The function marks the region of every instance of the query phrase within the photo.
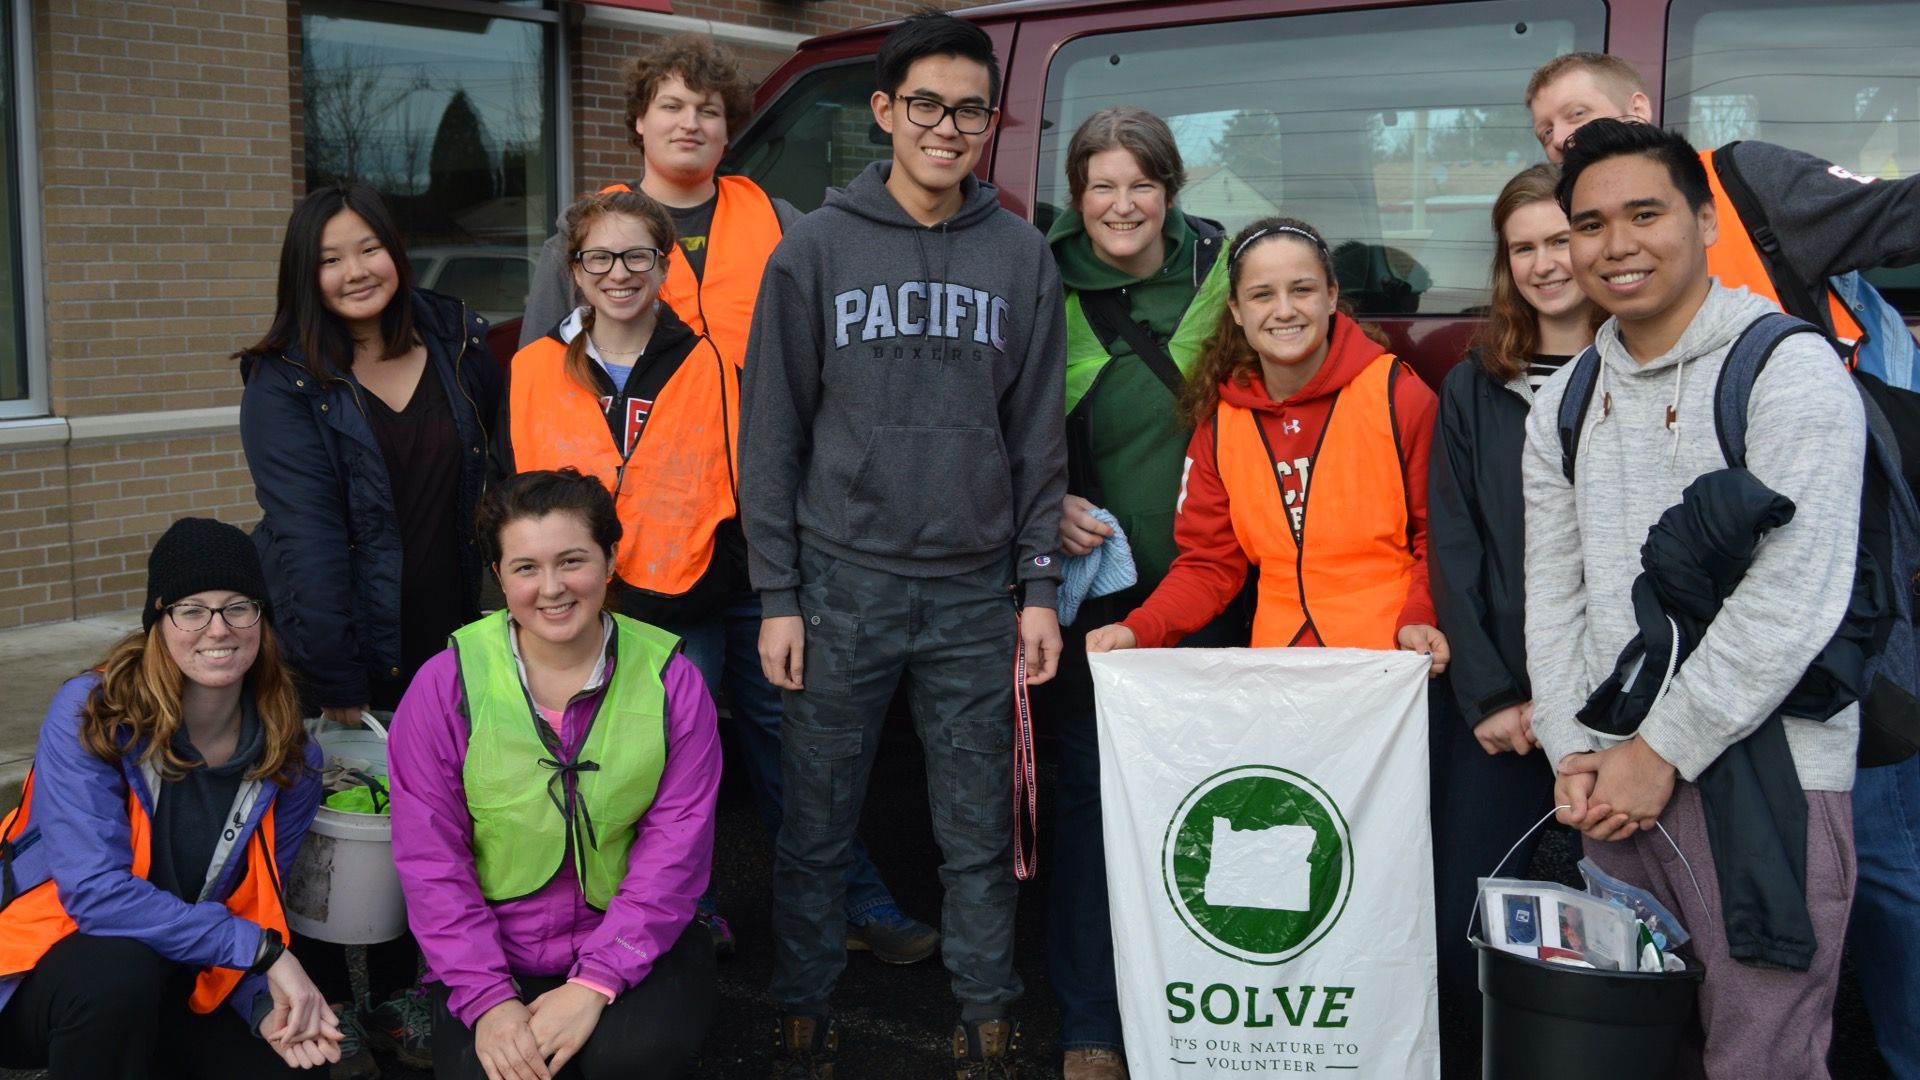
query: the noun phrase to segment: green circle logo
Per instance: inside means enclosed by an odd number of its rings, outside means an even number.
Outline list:
[[[1171,818],[1163,845],[1163,879],[1169,900],[1189,931],[1215,951],[1250,963],[1276,965],[1304,953],[1334,926],[1348,901],[1353,875],[1353,853],[1347,822],[1326,791],[1302,774],[1271,766],[1251,765],[1227,769],[1201,782],[1183,800]]]

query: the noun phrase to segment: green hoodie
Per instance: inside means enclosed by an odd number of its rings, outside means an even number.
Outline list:
[[[1108,356],[1079,313],[1079,292],[1125,288],[1131,313],[1158,342],[1171,342],[1169,351],[1183,372],[1189,372],[1201,345],[1226,303],[1228,259],[1218,256],[1196,295],[1192,276],[1198,236],[1178,207],[1170,207],[1163,233],[1167,256],[1160,269],[1146,279],[1135,278],[1098,259],[1078,213],[1064,210],[1047,236],[1067,293],[1069,331],[1066,406],[1087,434],[1071,448],[1091,456],[1084,464],[1098,485],[1098,500],[1116,516],[1131,543],[1140,579],[1136,590],[1145,595],[1164,577],[1177,551],[1173,538],[1173,522],[1190,430],[1170,391],[1124,340],[1116,338]],[[1190,307],[1195,315],[1182,322]]]

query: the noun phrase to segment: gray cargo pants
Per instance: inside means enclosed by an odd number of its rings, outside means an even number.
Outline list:
[[[943,855],[943,958],[956,996],[968,1016],[995,1015],[1022,994],[1012,955],[1017,888],[1012,865],[1012,670],[1017,631],[1006,566],[941,578],[908,578],[837,560],[802,546],[799,599],[805,626],[804,691],[787,693],[781,735],[786,807],[776,845],[773,881],[773,924],[776,952],[770,995],[785,1011],[822,1011],[845,964],[844,877],[885,714],[900,679],[906,677],[915,730],[924,746],[933,829]]]

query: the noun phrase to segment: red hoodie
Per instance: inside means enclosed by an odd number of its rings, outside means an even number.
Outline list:
[[[1215,448],[1217,418],[1210,418],[1196,430],[1187,451],[1187,469],[1175,521],[1175,537],[1180,553],[1166,577],[1145,602],[1123,620],[1141,647],[1169,647],[1217,616],[1244,586],[1250,566],[1229,518],[1227,491],[1220,477]],[[1221,399],[1254,412],[1275,455],[1275,465],[1296,530],[1304,509],[1314,455],[1336,394],[1385,351],[1350,319],[1336,315],[1327,359],[1303,389],[1281,402],[1273,402],[1259,377],[1242,387],[1229,380],[1220,384]],[[1401,443],[1402,471],[1411,518],[1414,563],[1412,583],[1395,627],[1436,623],[1427,570],[1427,466],[1438,399],[1404,364],[1394,388],[1394,407]],[[1309,630],[1301,645],[1319,645]]]

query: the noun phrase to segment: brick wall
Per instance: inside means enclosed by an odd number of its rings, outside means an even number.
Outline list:
[[[272,314],[278,250],[287,217],[304,184],[298,134],[298,0],[191,0],[185,3],[102,0],[35,0],[36,113],[44,210],[49,392],[54,415],[75,422],[71,429],[0,427],[0,570],[0,628],[128,610],[143,599],[146,552],[171,520],[193,513],[249,527],[259,516],[230,412],[205,427],[198,418],[142,423],[127,415],[230,408],[239,402],[239,380],[229,353],[263,332]],[[620,64],[655,34],[570,28],[577,181],[582,188],[630,178],[638,156],[625,140]],[[797,34],[814,34],[898,16],[921,5],[913,0],[833,0],[803,4],[762,0],[681,0],[679,14]],[[750,76],[763,77],[787,55],[776,49],[737,47]]]
[[[279,239],[291,204],[286,0],[198,0],[190,5],[50,0],[41,9],[36,46],[46,244],[47,314],[52,405],[56,415],[75,417],[236,403],[240,384],[226,355],[270,318]]]
[[[189,4],[48,0],[35,3],[36,108],[44,221],[48,390],[54,415],[99,427],[133,414],[236,405],[240,386],[230,353],[271,318],[279,241],[292,201],[287,0],[196,0]],[[0,449],[0,531],[13,540],[0,555],[0,628],[137,607],[143,594],[145,554],[169,522],[186,514],[212,515],[246,526],[258,515],[231,423],[206,434],[93,437]]]

